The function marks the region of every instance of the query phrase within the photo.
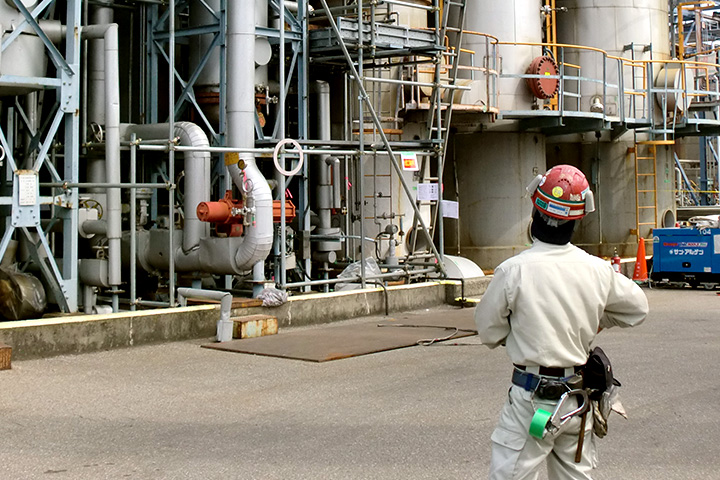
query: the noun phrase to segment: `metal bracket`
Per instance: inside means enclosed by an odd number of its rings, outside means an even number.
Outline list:
[[[77,88],[72,88],[73,84],[77,81],[77,73],[79,70],[79,64],[72,64],[68,66],[72,71],[61,70],[62,89],[60,89],[61,95],[60,109],[66,113],[76,113],[79,108],[79,97],[76,93]]]

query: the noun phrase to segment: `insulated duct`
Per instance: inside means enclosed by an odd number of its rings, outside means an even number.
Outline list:
[[[93,122],[102,125],[106,125],[104,105],[106,72],[104,66],[104,60],[105,40],[101,37],[88,41],[88,91],[87,110],[88,122]],[[97,6],[93,7],[89,24],[94,25],[105,25],[113,23],[114,14],[111,7],[114,0],[106,0],[103,6]]]
[[[94,37],[88,43],[88,76],[86,109],[87,121],[83,128],[87,128],[91,124],[96,124],[102,126],[106,125],[105,98],[106,83],[111,77],[105,73],[105,40],[101,37]],[[105,159],[91,156],[87,160],[86,168],[88,181],[92,183],[102,183],[106,180]],[[113,23],[114,13],[111,7],[113,0],[109,0],[105,3],[109,6],[97,6],[92,9],[89,23],[93,25],[102,26]],[[105,207],[106,201],[103,196],[95,195],[96,199]],[[102,191],[99,189],[90,189],[89,191],[96,194]]]

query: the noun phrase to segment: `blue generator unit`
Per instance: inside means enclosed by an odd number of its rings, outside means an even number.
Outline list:
[[[713,288],[720,283],[720,228],[696,227],[682,228],[665,228],[655,229],[653,233],[653,264],[650,277],[653,281],[664,282],[676,282],[687,283],[694,287],[703,286],[707,288]]]

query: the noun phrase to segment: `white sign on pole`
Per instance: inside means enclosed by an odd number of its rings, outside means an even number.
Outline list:
[[[31,206],[37,204],[37,182],[38,176],[34,173],[30,174],[18,174],[19,195],[18,202],[20,206]]]
[[[417,200],[422,201],[437,201],[439,198],[439,191],[437,183],[421,183],[417,185]]]
[[[456,201],[446,200],[442,200],[442,213],[443,217],[450,218],[459,219],[459,203]]]

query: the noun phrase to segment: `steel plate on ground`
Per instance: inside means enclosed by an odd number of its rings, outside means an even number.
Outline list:
[[[357,323],[329,324],[313,328],[293,330],[266,337],[242,339],[225,342],[205,344],[205,348],[234,352],[319,362],[323,362],[417,345],[419,341],[443,338],[453,334],[452,339],[476,334],[473,316],[474,309],[444,309],[418,312],[401,313],[392,317],[378,317],[371,321]]]

